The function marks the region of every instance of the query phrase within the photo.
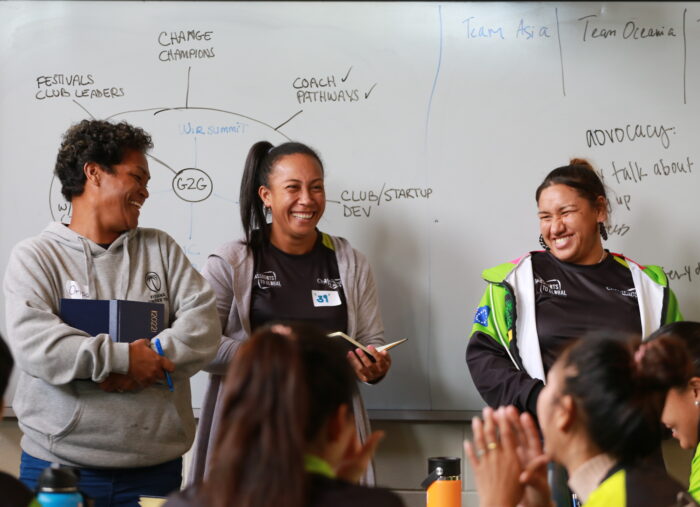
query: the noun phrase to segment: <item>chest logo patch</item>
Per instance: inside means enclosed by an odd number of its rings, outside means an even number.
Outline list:
[[[281,282],[277,278],[275,271],[267,271],[262,273],[255,273],[253,278],[255,282],[259,288],[264,290],[275,287],[281,287]]]
[[[148,288],[153,292],[158,292],[161,290],[162,284],[160,276],[154,272],[147,272],[145,278],[145,283]]]
[[[89,298],[89,291],[87,286],[81,287],[77,281],[72,280],[68,280],[65,284],[65,290],[67,295],[69,299],[78,299]]]
[[[561,281],[557,279],[553,279],[545,281],[538,277],[535,280],[535,289],[536,293],[543,294],[548,294],[552,295],[557,296],[567,297],[567,293],[562,287]]]
[[[325,287],[332,290],[337,290],[342,287],[342,282],[340,278],[335,279],[325,278],[317,278],[317,282],[320,286]]]
[[[637,299],[636,288],[633,287],[629,289],[619,289],[607,286],[606,285],[606,290],[609,291],[615,292],[623,296]]]

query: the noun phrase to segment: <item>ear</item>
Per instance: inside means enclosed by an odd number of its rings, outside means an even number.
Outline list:
[[[271,192],[269,188],[263,185],[261,185],[258,190],[258,194],[261,199],[262,200],[265,207],[269,207],[271,206],[270,201],[270,196]]]
[[[563,395],[556,405],[556,411],[554,415],[554,422],[557,429],[562,432],[568,432],[574,424],[576,420],[576,405],[571,395]]]
[[[694,400],[696,401],[700,401],[700,378],[698,377],[692,377],[688,383],[689,387],[693,390]]]
[[[94,185],[99,187],[103,171],[99,164],[95,162],[86,162],[84,165],[83,170],[86,177],[86,182],[89,182]]]
[[[597,222],[605,222],[608,217],[608,203],[606,199],[602,196],[597,196],[595,204],[597,212]]]

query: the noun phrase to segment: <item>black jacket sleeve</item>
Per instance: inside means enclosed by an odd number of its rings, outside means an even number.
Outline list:
[[[487,334],[477,331],[471,337],[467,346],[466,359],[472,379],[477,389],[488,405],[495,408],[506,405],[513,405],[520,411],[528,411],[536,418],[536,403],[538,395],[544,385],[541,380],[532,378],[527,372],[517,369],[502,346]]]

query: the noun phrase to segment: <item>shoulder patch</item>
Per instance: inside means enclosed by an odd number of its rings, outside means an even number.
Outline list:
[[[490,306],[486,305],[478,308],[475,315],[473,322],[480,325],[484,327],[488,327],[488,319],[491,311]]]

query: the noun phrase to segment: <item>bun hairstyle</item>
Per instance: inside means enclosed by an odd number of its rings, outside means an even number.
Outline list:
[[[345,349],[341,344],[329,339],[316,328],[305,324],[263,327],[241,346],[229,367],[224,388],[219,432],[208,476],[201,489],[206,505],[249,507],[276,505],[299,507],[306,505],[306,483],[304,467],[304,455],[309,442],[315,441],[329,417],[342,404],[348,404],[351,409],[356,377],[345,357]]]
[[[688,351],[692,365],[692,376],[696,377],[700,377],[700,322],[686,321],[680,321],[663,326],[649,336],[647,342],[649,347],[656,339],[672,337],[683,341]]]
[[[563,392],[572,396],[581,414],[581,418],[589,436],[600,450],[613,456],[623,462],[631,462],[648,455],[660,444],[663,433],[660,421],[666,395],[669,389],[686,384],[691,367],[684,344],[676,338],[642,345],[636,356],[633,343],[625,337],[603,333],[589,336],[577,340],[564,350],[560,358],[565,368],[565,380]]]
[[[263,204],[258,192],[260,186],[269,186],[269,176],[276,162],[285,155],[302,154],[312,157],[317,161],[323,173],[323,164],[318,154],[311,148],[304,144],[296,142],[286,142],[275,147],[267,141],[261,141],[254,144],[250,149],[246,159],[241,183],[239,199],[240,214],[245,235],[246,244],[254,248],[261,246],[268,240],[268,232],[266,226],[266,217]],[[252,234],[259,230],[261,234]]]
[[[598,201],[598,197],[604,197],[607,208],[608,201],[604,185],[592,165],[587,160],[578,158],[573,158],[568,165],[559,167],[552,170],[538,187],[536,191],[536,201],[539,202],[539,198],[542,191],[547,187],[558,184],[563,184],[575,189],[580,196],[588,200],[595,209],[599,206]]]

